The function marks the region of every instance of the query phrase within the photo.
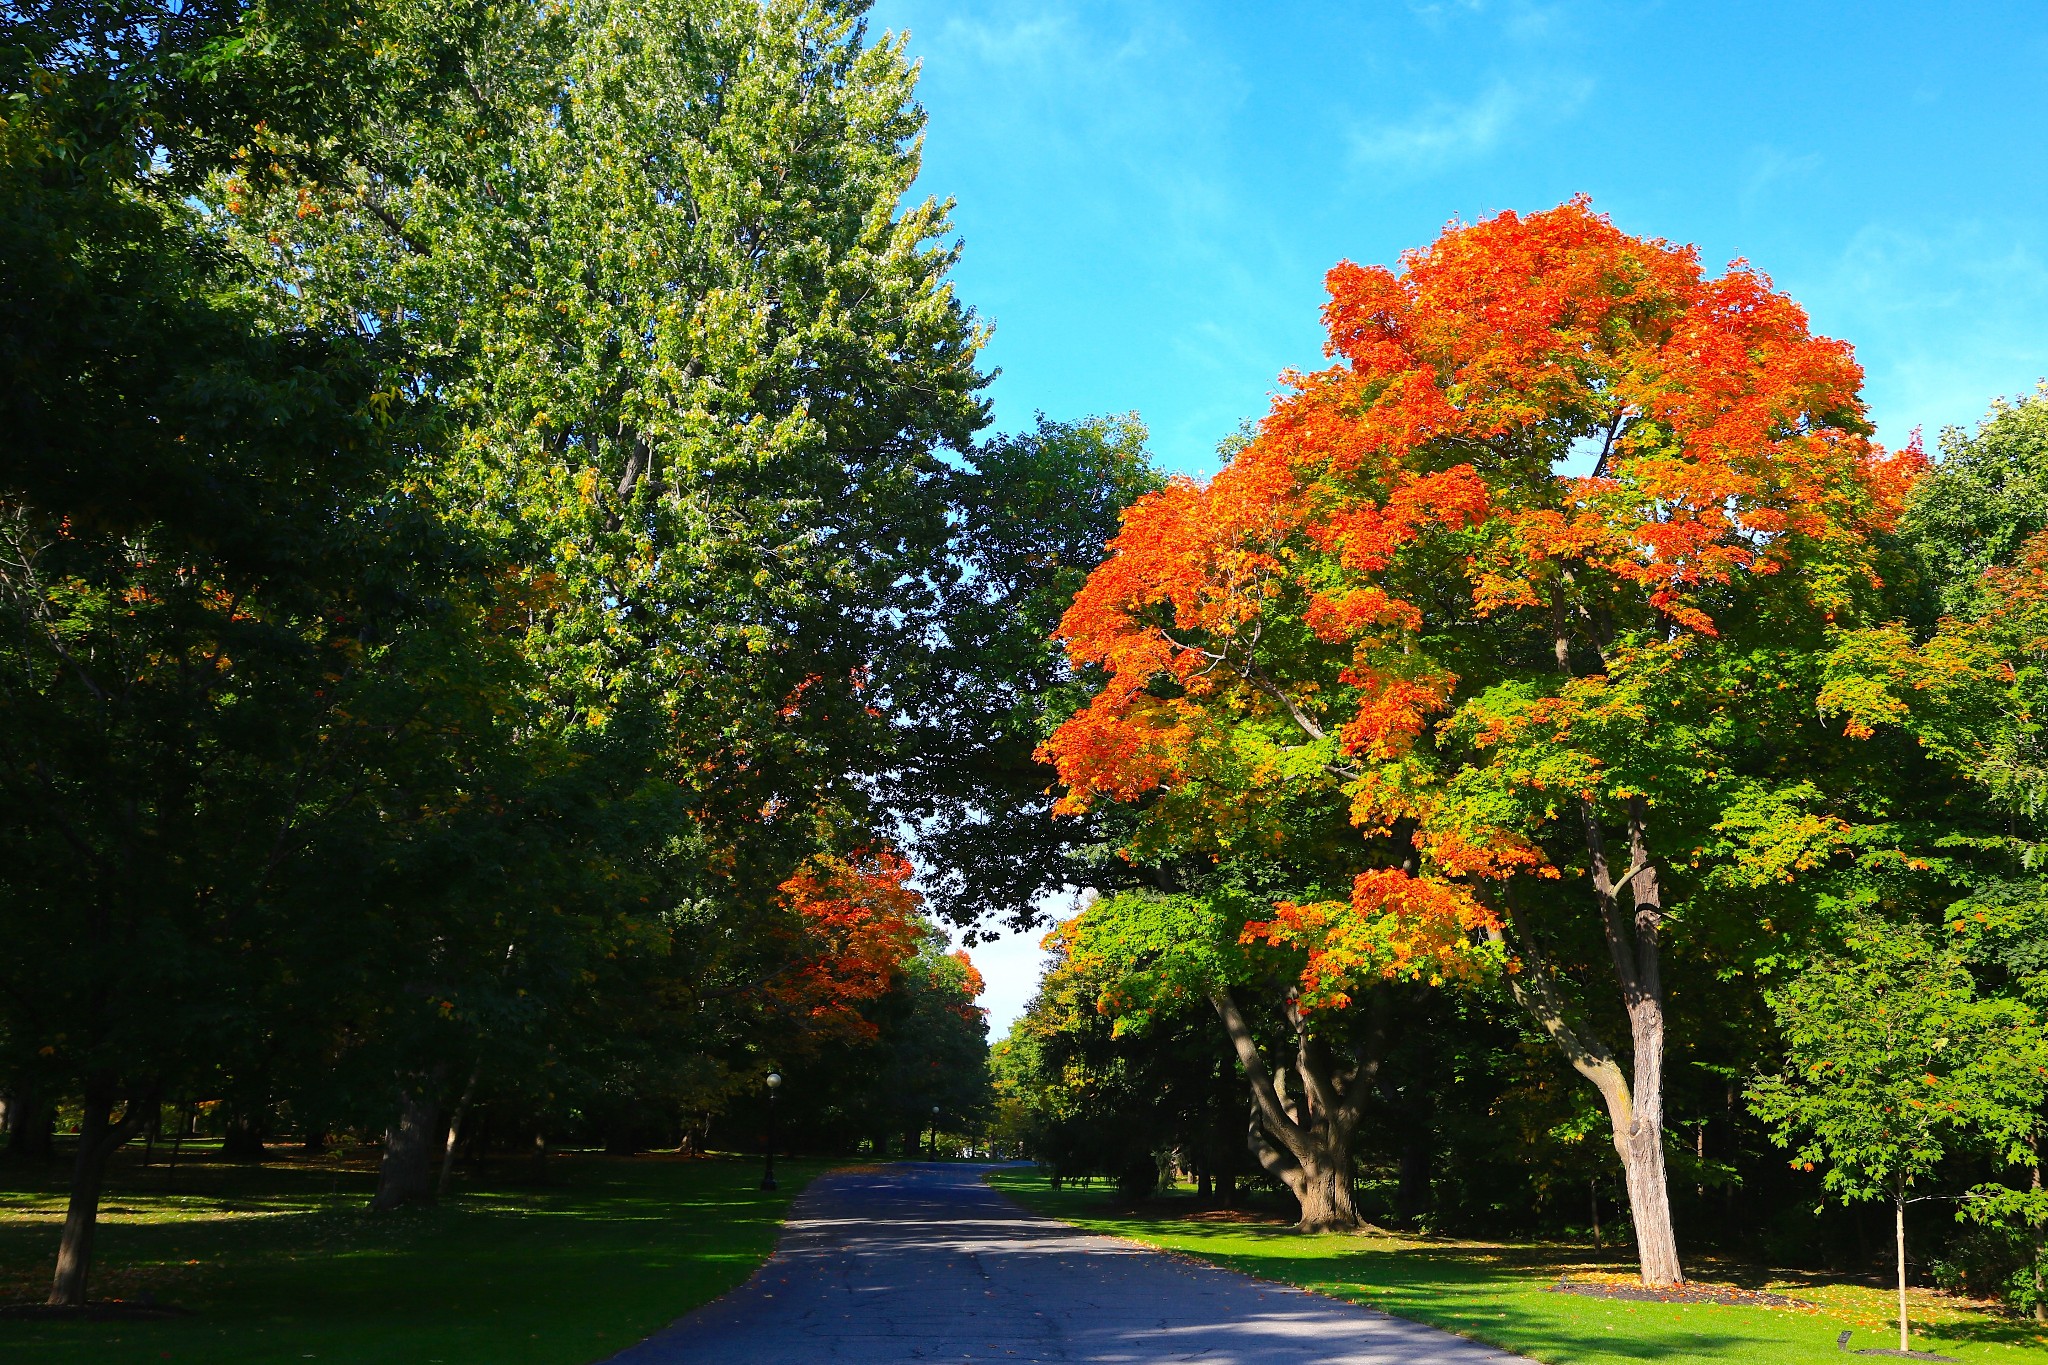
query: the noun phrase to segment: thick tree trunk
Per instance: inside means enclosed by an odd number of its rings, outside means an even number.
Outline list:
[[[397,1122],[387,1131],[384,1154],[380,1163],[378,1185],[369,1207],[381,1212],[408,1204],[432,1202],[434,1194],[434,1158],[441,1132],[439,1103],[429,1084],[420,1084],[401,1092]]]
[[[1246,1144],[1262,1166],[1285,1184],[1300,1205],[1299,1231],[1312,1232],[1354,1229],[1360,1225],[1353,1198],[1350,1141],[1360,1119],[1363,1096],[1370,1092],[1383,1046],[1374,1046],[1351,1073],[1339,1079],[1324,1044],[1309,1034],[1305,1019],[1289,1004],[1288,1019],[1296,1034],[1296,1054],[1287,1068],[1269,1069],[1230,991],[1219,988],[1210,999],[1229,1036],[1253,1095]],[[1383,996],[1375,999],[1375,1040],[1384,1043]],[[1299,1095],[1288,1095],[1290,1073],[1298,1079]]]
[[[1508,975],[1512,993],[1546,1030],[1572,1063],[1600,1092],[1610,1119],[1614,1144],[1623,1166],[1643,1281],[1652,1286],[1676,1285],[1684,1280],[1670,1212],[1663,1146],[1663,1067],[1665,1040],[1660,937],[1663,914],[1658,869],[1648,842],[1648,803],[1638,794],[1627,801],[1627,867],[1617,873],[1611,864],[1599,810],[1591,797],[1581,797],[1581,814],[1592,879],[1603,929],[1630,1024],[1632,1074],[1626,1078],[1610,1050],[1597,1037],[1568,1023],[1562,1005],[1539,960],[1525,950],[1526,970]],[[1572,676],[1570,609],[1561,584],[1552,595],[1554,655],[1559,673]]]
[[[77,1308],[85,1304],[92,1261],[98,1206],[110,1155],[143,1127],[146,1104],[131,1097],[119,1122],[112,1121],[113,1096],[108,1088],[93,1088],[85,1096],[69,1198],[48,1305],[54,1307]]]
[[[1305,1232],[1354,1230],[1362,1224],[1354,1205],[1349,1153],[1345,1151],[1318,1162],[1313,1169],[1303,1166],[1300,1180],[1294,1191],[1301,1207],[1301,1217],[1296,1227]]]
[[[229,1121],[224,1131],[221,1152],[224,1160],[241,1163],[253,1163],[262,1161],[265,1155],[264,1132],[260,1116],[248,1113],[237,1113]]]
[[[1610,945],[1631,1023],[1633,1122],[1615,1134],[1623,1156],[1641,1275],[1647,1285],[1674,1285],[1684,1281],[1670,1210],[1664,1143],[1664,1064],[1666,1025],[1661,977],[1661,893],[1656,864],[1648,846],[1646,803],[1637,796],[1628,805],[1629,866],[1619,880],[1609,880],[1603,848],[1595,847],[1595,877],[1607,882],[1604,898]],[[1632,918],[1622,913],[1618,898],[1625,883],[1635,904]],[[1597,825],[1588,814],[1593,844],[1598,846]]]
[[[1524,943],[1519,953],[1525,969],[1508,975],[1511,992],[1602,1096],[1623,1173],[1644,1284],[1663,1287],[1684,1282],[1669,1205],[1663,1141],[1663,1082],[1665,1035],[1659,935],[1663,913],[1656,866],[1648,848],[1646,805],[1637,797],[1628,806],[1629,867],[1617,878],[1608,860],[1606,839],[1592,802],[1583,802],[1582,813],[1595,893],[1631,1030],[1632,1064],[1627,1076],[1607,1046],[1596,1035],[1571,1023],[1541,960]],[[1633,914],[1620,903],[1626,890]]]

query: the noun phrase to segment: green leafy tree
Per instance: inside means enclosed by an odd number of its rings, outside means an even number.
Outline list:
[[[1053,639],[1061,616],[1117,531],[1124,508],[1165,482],[1146,452],[1146,430],[1134,414],[1061,422],[1040,415],[1033,430],[987,439],[949,479],[948,498],[954,519],[949,555],[955,575],[944,593],[929,669],[913,704],[914,737],[888,787],[888,803],[913,826],[936,910],[958,925],[1004,921],[1021,928],[1037,922],[1043,897],[1069,886],[1113,887],[1131,879],[1131,869],[1102,855],[1108,841],[1103,817],[1049,820],[1053,799],[1035,752],[1052,728],[1085,701],[1085,686]]]
[[[287,284],[266,297],[293,324],[406,335],[428,360],[419,379],[448,415],[452,455],[421,470],[421,480],[518,561],[514,638],[532,676],[530,733],[605,765],[609,799],[622,811],[661,811],[661,834],[621,856],[617,904],[637,966],[599,976],[618,985],[633,1027],[595,1031],[601,1005],[558,1013],[557,1053],[579,1056],[580,1091],[611,1114],[678,1100],[618,1089],[628,1073],[654,1084],[658,1055],[712,1055],[751,1069],[765,986],[788,968],[793,914],[778,888],[811,855],[866,847],[892,819],[882,794],[901,764],[947,578],[949,450],[966,451],[986,418],[976,357],[984,329],[952,293],[946,205],[910,199],[923,123],[900,40],[869,41],[860,4],[716,0],[518,10],[405,2],[379,8],[385,42],[365,56],[379,137],[357,147],[290,132],[264,138],[209,190],[222,233],[255,275]],[[409,1068],[405,1092],[445,1110],[464,1067],[440,1058]],[[463,978],[488,981],[503,950],[477,939]],[[417,71],[460,73],[419,98]]]
[[[2048,506],[2041,479],[2048,466],[2048,394],[1997,404],[1972,435],[1953,428],[1943,433],[1939,462],[1913,492],[1903,529],[1941,614],[1937,619],[1842,632],[1828,658],[1822,700],[1848,730],[1875,745],[1909,749],[1901,761],[1923,766],[1923,776],[1910,785],[1940,799],[1940,811],[1927,819],[1915,864],[1933,872],[1939,883],[1922,894],[1967,951],[1980,988],[2037,1010],[2048,1004],[2048,886],[2043,886],[2041,813],[2048,807],[2048,747],[2039,720],[2048,701],[2041,645],[2048,623]],[[2048,1317],[2048,1201],[2040,1193],[2038,1147],[2046,1117],[2037,1113],[2022,1187],[1987,1181],[1962,1206],[1963,1217],[2009,1229],[2028,1248],[2012,1296]]]
[[[2034,1132],[2048,1072],[2048,1051],[2035,1013],[2017,1000],[1980,995],[1958,950],[1934,944],[1918,928],[1865,919],[1849,934],[1842,953],[1818,956],[1770,996],[1784,1035],[1785,1068],[1751,1084],[1749,1104],[1802,1165],[1823,1164],[1823,1186],[1846,1202],[1887,1198],[1895,1212],[1900,1351],[1908,1350],[1906,1208],[1952,1150],[1982,1143],[2012,1160],[2022,1156]]]
[[[1913,490],[1901,528],[1926,564],[1939,610],[1969,616],[1982,610],[1981,586],[1987,569],[2016,562],[2026,542],[2048,528],[2048,384],[2034,394],[1996,402],[1972,434],[1953,426],[1942,431],[1936,468]]]
[[[1244,1092],[1203,1000],[1191,999],[1177,1006],[1162,1002],[1144,1017],[1142,1029],[1120,1028],[1121,1016],[1096,1008],[1116,979],[1105,963],[1071,957],[1071,928],[1055,931],[1047,943],[1054,953],[1034,997],[999,1048],[998,1084],[1008,1126],[1004,1135],[1041,1163],[1056,1181],[1099,1175],[1112,1178],[1124,1194],[1137,1198],[1152,1192],[1168,1160],[1194,1168],[1204,1194],[1219,1194],[1226,1205],[1235,1202],[1246,1121]]]
[[[8,983],[0,1037],[14,1089],[82,1099],[81,1133],[50,1302],[75,1307],[87,1294],[99,1191],[108,1157],[167,1096],[264,1069],[270,1011],[320,974],[305,922],[366,925],[367,901],[310,871],[325,856],[373,864],[460,799],[448,778],[504,738],[512,658],[487,644],[501,599],[484,554],[409,486],[440,441],[431,408],[405,380],[408,354],[397,336],[280,324],[216,240],[193,195],[262,124],[284,132],[318,123],[339,142],[361,130],[307,43],[333,16],[316,7],[239,8],[52,4],[21,11],[5,53],[0,141],[0,349],[11,361],[4,417],[21,438],[0,455],[0,836],[6,848],[0,967]]]
[[[1392,1042],[1395,982],[1482,978],[1497,959],[1491,946],[1455,935],[1440,937],[1427,927],[1402,926],[1380,941],[1354,935],[1345,942],[1345,966],[1311,971],[1291,936],[1275,931],[1273,896],[1226,883],[1198,891],[1126,892],[1097,902],[1059,931],[1076,968],[1102,983],[1094,1007],[1113,1020],[1112,1036],[1143,1035],[1157,1020],[1206,1003],[1221,1024],[1250,1091],[1254,1116],[1247,1142],[1263,1169],[1296,1198],[1305,1232],[1354,1227],[1359,1223],[1354,1190],[1353,1144]],[[1313,917],[1316,908],[1282,901],[1282,908]]]

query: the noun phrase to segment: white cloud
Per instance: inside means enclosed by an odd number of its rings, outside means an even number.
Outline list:
[[[1753,213],[1772,190],[1781,185],[1790,185],[1796,189],[1799,182],[1808,181],[1822,168],[1823,158],[1817,154],[1794,155],[1772,146],[1756,148],[1752,155],[1752,166],[1738,194],[1738,203],[1745,214]]]
[[[920,43],[920,47],[939,45],[968,54],[991,67],[1043,66],[1056,57],[1069,58],[1082,48],[1082,42],[1068,15],[1047,10],[1032,17],[1007,23],[983,21],[956,14],[944,20],[934,43]]]
[[[1386,167],[1421,168],[1488,155],[1519,131],[1569,117],[1591,95],[1592,81],[1583,78],[1567,81],[1544,81],[1519,85],[1499,79],[1473,99],[1463,103],[1437,101],[1408,120],[1360,129],[1351,136],[1352,159],[1361,164]]]

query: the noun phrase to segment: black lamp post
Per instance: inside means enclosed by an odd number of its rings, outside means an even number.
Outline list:
[[[936,1160],[936,1130],[940,1112],[940,1106],[935,1104],[932,1108],[931,1136],[928,1151],[930,1160]]]
[[[783,1080],[779,1073],[771,1071],[765,1078],[768,1100],[767,1138],[765,1148],[764,1174],[759,1188],[765,1191],[773,1191],[778,1188],[774,1170],[774,1158],[777,1134],[776,1119],[776,1093]]]

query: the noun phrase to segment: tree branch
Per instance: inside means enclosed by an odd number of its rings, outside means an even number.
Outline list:
[[[1247,1024],[1227,987],[1220,987],[1210,992],[1210,1001],[1222,1021],[1250,1085],[1258,1113],[1273,1135],[1286,1145],[1297,1161],[1307,1153],[1308,1145],[1302,1129],[1287,1113],[1274,1086],[1273,1079]]]

